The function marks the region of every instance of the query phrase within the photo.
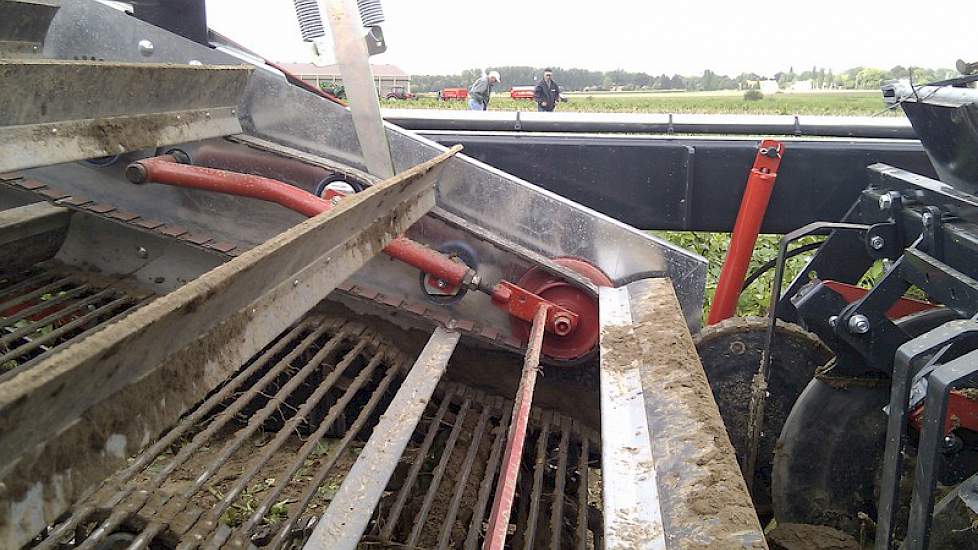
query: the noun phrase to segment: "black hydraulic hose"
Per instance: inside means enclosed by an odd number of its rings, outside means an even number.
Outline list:
[[[745,290],[754,282],[762,276],[766,272],[775,267],[777,263],[777,259],[775,258],[763,264],[759,267],[746,278],[741,290],[742,293]],[[821,246],[824,241],[818,241],[800,246],[788,252],[785,257],[786,260],[803,253],[815,250]]]

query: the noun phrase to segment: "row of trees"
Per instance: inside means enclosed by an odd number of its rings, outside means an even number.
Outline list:
[[[631,72],[622,70],[600,71],[573,68],[569,69],[553,67],[554,79],[567,90],[697,90],[708,91],[749,88],[748,81],[776,79],[783,88],[797,81],[811,81],[815,89],[833,88],[846,89],[876,89],[886,80],[912,77],[915,83],[924,83],[951,78],[957,74],[955,70],[896,66],[888,70],[866,67],[856,67],[835,75],[832,70],[817,67],[797,73],[792,66],[788,71],[780,71],[772,75],[762,75],[754,73],[742,73],[734,77],[723,75],[707,70],[701,75],[692,76],[659,74],[653,75],[643,72]],[[481,69],[466,69],[459,74],[441,75],[416,75],[412,77],[412,90],[419,92],[433,92],[448,87],[468,86],[482,74]],[[542,73],[543,68],[526,66],[491,67],[501,73],[504,87],[534,84]]]

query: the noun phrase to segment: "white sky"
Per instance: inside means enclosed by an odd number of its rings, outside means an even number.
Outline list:
[[[705,69],[733,76],[745,71],[769,75],[792,66],[798,73],[817,65],[838,71],[861,65],[887,69],[895,65],[952,68],[957,58],[978,59],[978,0],[940,0],[933,2],[902,0],[785,0],[775,1],[727,0],[543,0],[383,0],[388,51],[371,59],[375,63],[392,63],[413,74],[457,73],[466,68],[511,65],[578,67],[595,70],[621,69],[659,74],[699,74]],[[209,25],[267,58],[279,61],[311,61],[301,41],[291,0],[207,0]]]

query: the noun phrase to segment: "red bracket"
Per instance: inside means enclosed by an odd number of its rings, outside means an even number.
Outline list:
[[[540,307],[548,307],[545,330],[559,336],[565,336],[576,330],[580,317],[572,311],[549,301],[508,281],[501,281],[493,288],[491,296],[493,303],[507,311],[510,315],[531,323]]]
[[[784,149],[784,145],[780,141],[766,139],[761,142],[752,168],[749,175],[731,238],[731,243],[719,279],[707,323],[714,324],[735,315],[736,308],[756,242],[774,185]]]
[[[953,390],[949,393],[948,410],[944,426],[944,435],[949,434],[959,427],[978,432],[978,402],[958,390]],[[910,413],[910,424],[920,431],[922,426],[925,404],[919,406]]]
[[[886,313],[887,318],[894,320],[909,315],[936,308],[938,305],[928,302],[907,298],[900,298],[894,303]],[[839,294],[847,303],[852,303],[859,300],[868,293],[868,290],[857,286],[835,281],[827,280],[822,282],[823,285]]]

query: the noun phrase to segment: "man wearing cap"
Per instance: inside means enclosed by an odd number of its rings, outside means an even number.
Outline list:
[[[534,92],[534,98],[538,106],[538,111],[554,111],[556,104],[560,99],[560,88],[552,78],[552,70],[548,68],[544,70],[543,79],[536,86]]]
[[[469,89],[469,106],[470,110],[487,110],[493,86],[500,81],[500,76],[498,72],[493,70],[478,79]]]

